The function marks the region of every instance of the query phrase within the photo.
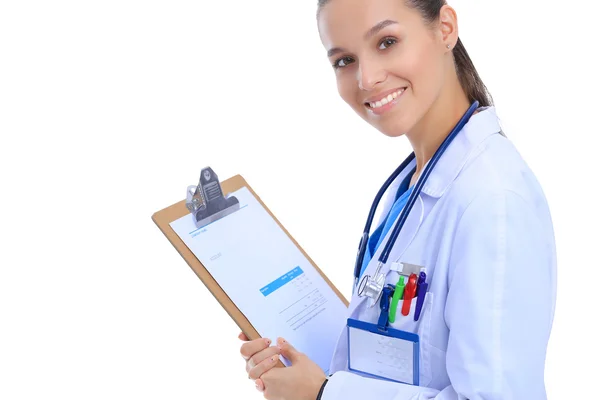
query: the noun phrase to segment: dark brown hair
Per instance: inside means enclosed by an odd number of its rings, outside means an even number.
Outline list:
[[[477,100],[480,107],[489,106],[493,105],[493,99],[479,75],[464,46],[459,38],[453,50],[456,71],[460,83],[468,98],[470,103]],[[431,24],[439,19],[440,9],[446,4],[446,0],[403,0],[408,7],[418,10],[427,24]],[[319,10],[331,0],[318,0],[318,12]]]

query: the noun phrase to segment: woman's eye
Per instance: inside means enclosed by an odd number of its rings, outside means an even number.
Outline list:
[[[346,66],[352,62],[353,62],[352,58],[350,57],[343,57],[339,59],[333,64],[334,68],[341,68]]]
[[[386,38],[380,43],[379,48],[380,49],[385,49],[391,46],[396,43],[396,40],[392,38]]]

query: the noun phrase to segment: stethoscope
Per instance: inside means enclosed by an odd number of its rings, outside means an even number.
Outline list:
[[[359,297],[367,297],[370,299],[369,308],[378,302],[384,287],[385,275],[381,270],[386,263],[393,247],[408,216],[431,172],[452,141],[462,129],[479,105],[479,101],[474,101],[435,153],[419,178],[405,206],[402,211],[384,248],[379,257],[376,271],[372,277],[366,274],[362,279],[358,288],[358,293]],[[369,234],[377,207],[382,197],[391,184],[398,176],[412,161],[415,157],[414,151],[407,158],[392,174],[386,181],[377,194],[371,207],[363,233],[361,237],[354,271],[355,281],[355,289],[358,284],[361,269],[369,237]]]

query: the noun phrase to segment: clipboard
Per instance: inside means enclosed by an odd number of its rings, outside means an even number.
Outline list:
[[[246,317],[239,309],[208,271],[172,228],[170,223],[187,215],[194,217],[190,211],[191,197],[190,189],[195,187],[188,187],[188,198],[154,213],[152,219],[194,272],[242,331],[251,341],[261,337]],[[250,192],[273,219],[286,235],[338,296],[346,307],[350,305],[348,301],[307,254],[268,208],[256,193],[241,175],[236,175],[218,184],[219,188],[213,187],[213,190],[219,189],[223,197],[245,187]],[[205,168],[201,173],[201,184],[205,171],[209,168]],[[284,366],[280,360],[278,366]]]

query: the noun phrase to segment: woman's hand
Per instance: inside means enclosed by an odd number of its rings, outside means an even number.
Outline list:
[[[327,377],[320,367],[304,354],[298,351],[289,343],[282,339],[278,339],[278,345],[282,355],[290,361],[292,365],[290,367],[269,369],[261,375],[261,379],[264,389],[264,398],[268,400],[315,400],[322,385]]]
[[[259,391],[264,391],[264,385],[260,378],[260,376],[275,366],[279,360],[280,349],[275,346],[270,346],[271,340],[265,338],[261,338],[250,341],[244,333],[240,333],[238,338],[246,342],[241,347],[240,352],[242,356],[246,361],[246,369],[249,379],[254,379],[256,387]]]

